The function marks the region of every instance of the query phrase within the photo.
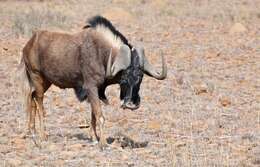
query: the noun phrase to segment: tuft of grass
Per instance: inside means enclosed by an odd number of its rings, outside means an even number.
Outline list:
[[[42,29],[50,27],[60,28],[64,29],[68,28],[69,23],[71,19],[67,16],[63,14],[63,12],[56,10],[52,10],[49,8],[43,8],[39,9],[33,8],[29,8],[29,10],[27,11],[22,11],[14,14],[13,19],[12,31],[13,31],[16,36],[29,36],[33,33],[32,32],[38,29]]]

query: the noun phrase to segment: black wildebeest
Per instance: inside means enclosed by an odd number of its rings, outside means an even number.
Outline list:
[[[162,70],[159,74],[146,59],[143,47],[133,47],[121,33],[114,28],[110,21],[100,16],[90,18],[83,31],[73,35],[61,33],[44,31],[37,31],[27,43],[23,50],[23,54],[20,67],[23,72],[24,89],[26,105],[26,109],[28,117],[28,128],[26,132],[35,133],[35,116],[38,115],[39,119],[40,135],[42,139],[46,139],[44,124],[43,119],[45,112],[43,106],[43,97],[48,88],[53,84],[61,88],[74,88],[77,98],[81,101],[88,99],[91,105],[91,130],[98,141],[102,149],[106,144],[105,138],[103,134],[104,119],[100,105],[100,100],[107,102],[105,94],[105,90],[108,85],[115,84],[120,84],[120,98],[122,102],[122,108],[137,109],[140,103],[139,91],[142,80],[144,74],[155,78],[161,80],[165,79],[167,74],[167,68],[162,55]],[[99,126],[99,135],[97,134],[96,127]]]

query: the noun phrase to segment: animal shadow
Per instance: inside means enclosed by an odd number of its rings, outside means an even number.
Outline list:
[[[123,149],[128,147],[129,148],[133,149],[136,148],[143,148],[148,146],[148,141],[140,142],[136,141],[125,135],[121,133],[116,133],[118,134],[114,135],[116,137],[109,137],[106,139],[108,144],[113,144],[111,143],[117,142]]]
[[[84,133],[79,133],[69,136],[72,138],[77,138],[79,140],[84,140],[90,142],[92,142],[92,140],[89,136],[88,138]]]

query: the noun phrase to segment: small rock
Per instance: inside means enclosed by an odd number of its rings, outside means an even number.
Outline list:
[[[160,130],[161,129],[161,125],[160,122],[156,121],[153,121],[149,122],[147,127],[150,129],[155,130]]]
[[[69,146],[68,145],[68,149],[71,151],[77,151],[82,149],[83,145],[81,144],[73,144]]]
[[[15,147],[17,150],[21,150],[25,149],[25,140],[17,137],[15,138],[10,142],[15,146]]]
[[[75,98],[70,97],[70,98],[67,99],[67,102],[68,106],[72,107],[75,106],[75,101],[76,103]]]
[[[243,24],[239,23],[236,23],[230,28],[229,33],[232,34],[244,32],[248,31],[247,30],[247,29]]]
[[[186,143],[181,141],[176,142],[174,145],[176,146],[174,147],[180,148],[181,147],[185,147],[186,145]]]
[[[230,106],[231,104],[231,99],[229,97],[225,96],[221,97],[219,99],[220,104],[224,107]]]
[[[47,148],[49,151],[57,151],[58,149],[58,145],[56,144],[49,144]]]
[[[184,82],[183,75],[176,75],[176,83],[180,85],[182,85]]]
[[[51,89],[53,92],[61,92],[61,89],[60,88],[56,86],[52,86]]]
[[[0,151],[1,149],[0,153],[6,154],[7,153],[11,152],[12,151],[11,147],[10,147],[7,145],[0,145]]]
[[[204,93],[208,93],[208,88],[207,84],[203,83],[197,83],[192,87],[194,87],[194,91],[196,95],[203,94]]]
[[[122,126],[127,125],[128,121],[127,119],[123,119],[118,122],[118,123],[120,127],[124,127]]]
[[[86,107],[84,106],[79,106],[79,111],[81,112],[85,112],[86,111]]]
[[[54,105],[59,107],[64,106],[62,104],[62,100],[58,97],[53,97],[53,101],[52,101]]]

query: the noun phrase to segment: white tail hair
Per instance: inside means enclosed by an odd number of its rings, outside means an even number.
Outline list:
[[[29,106],[27,105],[30,104],[28,100],[32,100],[32,93],[34,90],[34,88],[31,83],[28,74],[23,57],[22,57],[21,61],[17,69],[16,74],[16,80],[17,80],[16,84],[19,84],[19,90],[20,100],[22,103],[21,107],[23,108],[21,109],[27,112]],[[27,114],[29,114],[28,112]]]

